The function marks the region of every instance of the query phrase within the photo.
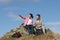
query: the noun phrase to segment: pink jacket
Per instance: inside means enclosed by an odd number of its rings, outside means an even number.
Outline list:
[[[21,18],[25,20],[24,25],[24,26],[28,25],[32,25],[33,23],[33,21],[27,17],[27,18],[20,15]]]

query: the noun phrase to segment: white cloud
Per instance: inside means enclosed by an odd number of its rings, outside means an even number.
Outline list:
[[[6,4],[12,2],[14,0],[0,0],[0,4]]]
[[[9,12],[8,14],[8,18],[9,17],[15,21],[20,21],[21,20],[19,16],[14,14],[11,12]]]
[[[16,2],[23,3],[30,3],[28,2],[32,3],[30,2],[36,2],[34,3],[39,2],[41,1],[39,0],[0,0],[0,4],[8,4],[12,2]]]
[[[45,25],[47,26],[48,24],[49,29],[50,29],[55,33],[56,33],[60,34],[60,22],[46,22]],[[50,27],[49,28],[49,26],[50,26]]]
[[[31,9],[33,8],[25,8],[13,7],[7,7],[2,9],[5,11],[20,11],[18,12],[22,11],[26,11],[30,9],[32,10],[36,10],[36,8]]]
[[[56,27],[59,27],[60,26],[60,22],[47,22],[44,24],[54,26]]]
[[[8,15],[10,17],[15,18],[18,17],[11,12],[9,12]]]
[[[32,0],[35,2],[39,2],[41,0]]]
[[[18,7],[7,7],[2,10],[9,10],[7,11],[11,10],[9,11],[16,10],[20,10],[20,8]]]

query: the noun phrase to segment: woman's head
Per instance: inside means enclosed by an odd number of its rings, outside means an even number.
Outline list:
[[[31,18],[33,18],[33,14],[31,12],[28,17]]]
[[[37,20],[41,19],[40,18],[40,14],[37,14],[36,17]]]

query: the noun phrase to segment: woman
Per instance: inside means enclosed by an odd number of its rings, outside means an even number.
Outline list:
[[[32,22],[33,14],[30,13],[28,17],[24,17],[20,15],[19,16],[26,21],[24,23],[23,25],[25,29],[26,28],[29,33],[29,34],[33,34],[33,30],[34,31],[32,24],[33,26],[33,20]]]
[[[39,14],[36,15],[36,21],[35,19],[34,25],[36,30],[36,34],[40,34],[45,33],[45,30],[44,25],[41,19]]]

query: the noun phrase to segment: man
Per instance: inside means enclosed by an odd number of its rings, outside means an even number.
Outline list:
[[[35,25],[36,33],[36,34],[40,34],[44,33],[45,35],[45,30],[44,25],[41,19],[39,14],[37,14],[36,17],[36,19],[33,25],[34,27]]]

